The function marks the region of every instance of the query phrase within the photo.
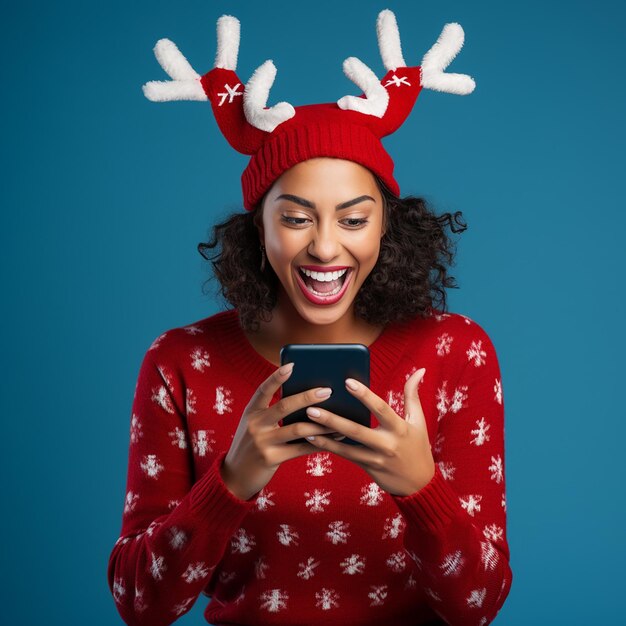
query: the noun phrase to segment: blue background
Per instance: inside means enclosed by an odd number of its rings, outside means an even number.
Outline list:
[[[248,160],[227,145],[206,102],[151,103],[140,91],[144,81],[168,79],[151,52],[159,37],[172,38],[200,74],[213,67],[216,21],[223,12],[236,15],[243,23],[238,73],[244,82],[264,59],[273,59],[279,71],[268,104],[288,99],[294,105],[335,100],[358,89],[341,73],[342,59],[354,54],[383,76],[375,35],[375,16],[384,7],[396,11],[406,63],[417,66],[447,22],[459,21],[466,32],[465,46],[447,70],[471,74],[478,84],[474,94],[463,97],[424,90],[402,129],[383,141],[394,159],[402,194],[419,194],[431,200],[437,212],[461,210],[470,228],[458,238],[457,265],[451,269],[461,288],[449,291],[450,310],[468,315],[484,326],[499,353],[505,401],[508,534],[514,578],[512,590],[495,623],[504,625],[616,623],[623,618],[624,490],[623,322],[625,106],[623,4],[604,2],[438,2],[317,0],[313,2],[127,2],[5,2],[0,27],[3,65],[1,167],[3,321],[3,513],[2,622],[13,625],[121,624],[106,582],[106,563],[121,526],[132,397],[141,359],[153,339],[163,331],[221,311],[221,301],[200,289],[210,270],[195,248],[216,221],[241,208],[240,175]],[[180,624],[202,624],[206,598],[202,595]]]

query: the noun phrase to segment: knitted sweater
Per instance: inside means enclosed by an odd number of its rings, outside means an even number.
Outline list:
[[[389,325],[370,346],[370,388],[403,417],[403,384],[416,369],[427,368],[419,390],[435,464],[435,475],[420,491],[407,495],[391,494],[381,489],[362,468],[338,455],[320,450],[282,463],[268,484],[247,502],[228,491],[219,471],[243,412],[257,386],[277,368],[254,350],[241,328],[236,310],[226,310],[186,326],[172,329],[157,337],[142,358],[132,409],[127,480],[121,530],[108,561],[108,583],[119,613],[127,625],[160,626],[170,624],[189,611],[201,593],[211,598],[203,615],[210,624],[367,625],[450,624],[456,626],[486,625],[493,620],[508,595],[512,580],[507,542],[504,461],[504,414],[501,376],[494,346],[482,326],[460,314],[435,311],[431,316]],[[279,388],[270,404],[281,399]],[[372,428],[379,424],[371,413]]]

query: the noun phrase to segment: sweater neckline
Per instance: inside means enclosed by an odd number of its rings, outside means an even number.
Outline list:
[[[269,361],[256,350],[246,336],[241,325],[237,309],[230,309],[220,312],[221,324],[217,334],[221,354],[234,366],[236,371],[247,381],[256,381],[259,377],[263,380],[270,376],[278,367]],[[392,372],[406,350],[413,320],[388,324],[381,333],[368,347],[370,354],[370,383],[382,384]]]

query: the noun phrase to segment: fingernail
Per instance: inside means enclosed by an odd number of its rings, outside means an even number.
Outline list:
[[[319,417],[321,413],[320,412],[319,410],[313,407],[309,407],[305,410],[307,414],[312,416]]]
[[[348,378],[345,381],[346,386],[353,390],[357,390],[358,388],[358,384],[354,379]]]
[[[332,389],[330,388],[321,388],[323,389],[318,389],[314,394],[318,397],[327,397],[331,395],[332,393]]]
[[[307,436],[306,439],[311,441],[315,440],[315,436]]]
[[[294,365],[293,361],[283,366],[278,370],[280,375],[282,376],[292,372]]]

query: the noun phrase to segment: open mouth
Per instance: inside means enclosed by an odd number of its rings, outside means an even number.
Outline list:
[[[298,272],[302,280],[308,291],[316,296],[323,298],[328,298],[337,295],[341,290],[348,276],[352,270],[352,268],[347,268],[337,279],[321,281],[313,279],[312,277],[307,275],[301,268],[298,268]]]

